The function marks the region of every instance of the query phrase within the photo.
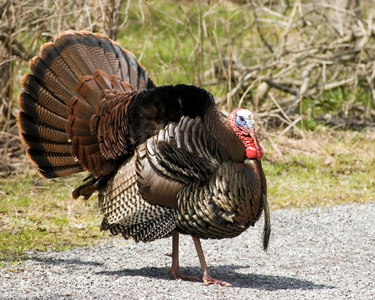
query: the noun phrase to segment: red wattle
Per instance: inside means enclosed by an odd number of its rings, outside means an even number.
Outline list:
[[[254,146],[250,146],[246,148],[246,157],[249,159],[255,159],[253,158],[257,159],[257,150]]]

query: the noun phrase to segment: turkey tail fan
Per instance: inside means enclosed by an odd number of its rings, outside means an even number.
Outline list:
[[[71,136],[72,131],[79,132],[82,143],[90,155],[97,150],[97,141],[90,131],[89,122],[91,117],[94,113],[101,89],[108,87],[114,89],[120,86],[119,82],[125,82],[125,90],[131,89],[140,90],[154,88],[155,85],[142,65],[138,62],[133,54],[103,35],[88,32],[66,31],[56,37],[55,41],[43,45],[39,56],[34,57],[28,64],[33,74],[26,74],[21,81],[21,85],[24,90],[18,97],[20,112],[17,119],[20,130],[21,140],[26,147],[29,158],[38,167],[40,175],[47,178],[51,178],[70,175],[90,168],[77,158],[76,151],[73,146]],[[104,82],[96,81],[100,88],[81,92],[76,90],[84,80],[86,76],[91,76],[99,69],[109,76],[102,76]],[[73,125],[69,117],[73,104],[77,99],[85,108],[76,118]],[[103,171],[99,168],[96,175]]]

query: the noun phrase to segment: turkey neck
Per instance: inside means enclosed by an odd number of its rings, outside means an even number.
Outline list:
[[[237,162],[243,162],[246,157],[245,147],[242,141],[238,137],[235,133],[223,119],[218,111],[215,107],[210,107],[207,111],[205,117],[205,124],[207,124],[207,128],[208,130],[219,145],[226,151],[229,156],[230,160]]]

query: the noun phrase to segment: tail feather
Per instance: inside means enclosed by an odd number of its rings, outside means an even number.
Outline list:
[[[89,120],[92,117],[93,113],[90,105],[86,102],[79,98],[75,96],[73,97],[72,97],[68,104],[68,114],[71,116],[77,117],[85,120]],[[69,133],[69,130],[66,131]]]
[[[92,114],[94,113],[99,97],[103,89],[102,88],[93,77],[92,75],[87,75],[89,76],[84,76],[80,78],[76,86],[76,90],[80,96],[84,98],[90,105],[92,109],[91,110]],[[111,87],[105,84],[105,80],[104,79],[100,82],[106,89],[110,89]],[[105,76],[98,76],[98,78],[102,78]],[[109,78],[106,75],[105,78]]]
[[[108,38],[103,35],[90,33],[91,32],[78,32],[68,31],[62,33],[56,38],[55,43],[56,47],[59,51],[62,57],[68,62],[69,66],[74,67],[78,59],[80,64],[79,68],[74,69],[77,77],[93,73],[95,70],[100,69],[109,74],[113,74],[118,75],[117,71],[118,65],[116,62],[116,56],[113,49],[112,43]],[[79,70],[83,71],[83,74],[78,71]]]
[[[49,125],[41,123],[38,123],[38,129],[39,137],[43,145],[44,140],[51,141],[53,141],[61,143],[66,143],[67,139],[67,135],[65,132],[57,130],[57,129],[52,127]]]
[[[117,163],[112,160],[105,159],[100,151],[98,139],[95,130],[97,120],[93,117],[101,102],[105,94],[114,89],[120,91],[130,92],[136,89],[141,90],[156,87],[144,69],[132,54],[104,35],[86,32],[66,31],[57,36],[54,42],[47,43],[42,46],[40,56],[34,58],[28,63],[32,73],[24,76],[20,82],[25,91],[18,98],[20,110],[18,117],[21,139],[28,150],[28,156],[38,167],[41,175],[48,178],[68,175],[85,170],[92,172],[95,177],[107,174],[115,169]]]
[[[56,55],[51,64],[50,67],[53,72],[54,69],[54,65],[60,61],[64,61],[76,78],[79,78],[88,74],[92,74],[95,69],[95,59],[90,55],[91,49],[86,40],[81,34],[76,34],[72,35],[63,33],[64,34],[60,34],[53,44],[53,46],[56,51],[50,51],[50,45],[41,48],[41,56],[43,60],[44,55]],[[60,76],[66,73],[58,73]],[[58,60],[54,59],[57,57],[59,58]]]
[[[34,124],[35,120],[30,116],[20,111],[19,118],[19,126],[21,127],[21,131],[22,135],[31,136],[43,144],[44,140],[52,141],[60,143],[65,143],[68,138],[67,134],[63,131],[53,127],[47,124],[38,122],[36,125]]]
[[[55,166],[39,166],[38,164],[38,171],[41,176],[45,178],[53,178],[67,176],[73,174],[78,173],[83,171],[82,167],[78,164],[74,164],[76,165]]]
[[[80,118],[78,117],[71,117],[70,116],[68,124],[67,122],[66,132],[69,133],[69,134],[71,138],[78,137],[87,137],[97,142],[97,138],[96,137],[91,135],[89,120]]]
[[[107,73],[101,70],[98,70],[94,72],[92,77],[97,85],[99,86],[100,90],[110,89],[114,88],[112,86],[111,79],[112,78],[108,77]],[[118,90],[122,90],[120,86]],[[118,78],[117,76],[114,78]]]
[[[103,95],[112,89],[111,80],[105,72],[98,70],[91,75],[80,78],[76,89],[79,95],[86,100],[86,101],[75,96],[68,105],[70,113],[66,130],[72,141],[72,153],[77,159],[82,166],[96,177],[113,171],[118,164],[104,158],[103,154],[100,150],[98,138],[96,134],[95,115],[92,110],[92,106],[96,105],[96,111],[103,101]],[[96,99],[95,103],[91,99]]]
[[[54,43],[49,43],[42,45],[40,56],[41,60],[37,60],[33,59],[34,64],[41,64],[32,67],[38,67],[41,72],[40,75],[42,76],[47,71],[57,77],[61,84],[68,89],[73,92],[75,84],[79,75],[74,71],[75,65],[74,63],[71,67],[64,57],[62,57],[60,53],[61,49]]]
[[[65,78],[64,74],[60,75],[56,75],[49,67],[40,57],[35,57],[29,62],[29,67],[35,77],[38,81],[38,85],[44,89],[47,90],[63,103],[66,104],[73,95],[74,86],[67,86],[62,83],[59,77]],[[27,91],[26,87],[21,86]]]
[[[66,119],[55,113],[50,110],[48,110],[42,106],[29,100],[31,99],[26,93],[19,100],[20,105],[23,109],[23,113],[28,116],[30,116],[34,123],[36,121],[42,123],[49,124],[49,125],[62,131],[65,131],[66,123]],[[35,123],[29,125],[33,127],[34,129],[36,125],[32,126]],[[38,118],[37,120],[34,118]]]
[[[25,105],[32,106],[39,105],[60,116],[66,120],[67,113],[66,104],[62,102],[59,98],[57,98],[49,91],[42,87],[36,77],[30,74],[26,74],[21,80],[21,86],[28,92],[24,92],[19,95],[19,105],[22,109]],[[33,116],[37,116],[36,112],[34,111],[29,113]]]
[[[56,153],[52,152],[47,155],[43,152],[32,149],[28,154],[32,154],[33,160],[37,165],[42,167],[45,166],[49,166],[49,164],[51,164],[58,167],[63,166],[71,166],[76,164],[75,160],[71,155],[67,154]]]
[[[127,92],[129,93],[130,92],[134,91],[134,89],[129,83],[124,81],[120,81],[120,79],[116,76],[110,76],[109,79],[111,82],[113,89],[120,91]]]
[[[57,153],[66,154],[71,154],[71,146],[70,144],[60,143],[48,141],[43,141],[42,145],[39,140],[32,136],[26,135],[24,135],[24,139],[26,143],[30,146],[30,148],[41,151]]]

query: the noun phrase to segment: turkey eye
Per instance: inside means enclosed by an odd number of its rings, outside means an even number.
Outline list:
[[[241,116],[239,117],[241,122],[245,121],[243,120],[245,119]]]

